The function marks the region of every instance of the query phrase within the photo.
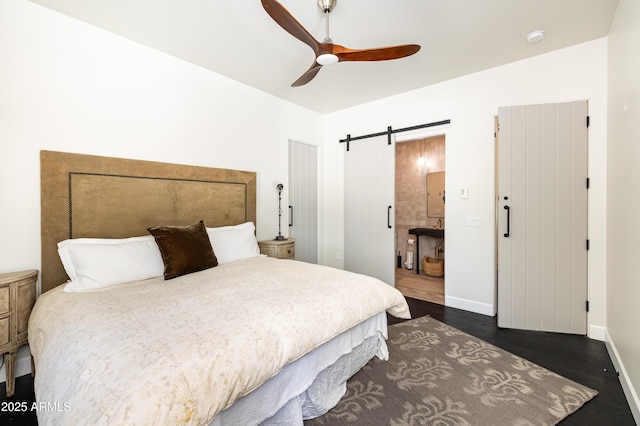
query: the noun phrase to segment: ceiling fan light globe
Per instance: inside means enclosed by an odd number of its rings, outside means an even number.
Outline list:
[[[316,59],[316,62],[320,65],[324,66],[327,65],[331,65],[335,64],[339,62],[339,58],[334,54],[328,53],[327,53],[319,55]]]

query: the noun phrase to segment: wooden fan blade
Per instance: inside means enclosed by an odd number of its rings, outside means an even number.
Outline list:
[[[315,60],[311,67],[299,78],[290,86],[294,87],[298,87],[306,84],[312,80],[317,74],[322,66],[318,64]]]
[[[313,49],[316,56],[320,50],[320,43],[289,13],[287,9],[275,0],[261,0],[265,10],[272,18],[272,19],[286,31]]]
[[[376,61],[397,59],[409,56],[417,53],[420,49],[420,45],[411,44],[409,45],[403,45],[386,47],[369,49],[351,49],[338,45],[334,45],[333,49],[333,53],[337,55],[340,61]]]

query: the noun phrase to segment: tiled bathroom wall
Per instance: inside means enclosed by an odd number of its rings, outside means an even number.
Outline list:
[[[396,227],[396,251],[400,253],[404,263],[408,246],[407,242],[410,237],[415,240],[416,236],[408,234],[408,230],[413,228],[438,226],[438,218],[427,218],[427,190],[426,177],[427,173],[445,171],[445,135],[430,138],[396,143],[395,197],[396,213],[395,219]],[[435,239],[427,237],[421,237],[420,256],[435,256]],[[423,164],[419,162],[421,156],[424,160]],[[441,218],[442,225],[444,229],[444,218]],[[410,248],[415,252],[415,247]]]

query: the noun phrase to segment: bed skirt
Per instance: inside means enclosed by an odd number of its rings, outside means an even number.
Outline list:
[[[386,342],[387,334],[387,321],[385,312],[381,312],[355,327],[345,332],[282,369],[278,374],[258,388],[237,401],[230,407],[219,413],[209,426],[254,425],[272,426],[279,425],[303,425],[303,420],[317,417],[322,415],[335,406],[346,391],[346,381],[375,356],[385,360],[389,359]]]

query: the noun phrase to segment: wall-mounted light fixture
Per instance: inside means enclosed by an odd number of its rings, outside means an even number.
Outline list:
[[[283,190],[283,184],[279,183],[276,188],[278,193],[278,235],[273,239],[276,241],[280,241],[285,240],[285,238],[281,233],[281,219],[282,215],[281,202],[281,194]]]
[[[420,141],[420,151],[419,156],[417,162],[419,168],[421,172],[425,173],[427,172],[429,167],[430,167],[430,162],[428,161],[427,152],[425,148],[426,141],[424,139]]]

